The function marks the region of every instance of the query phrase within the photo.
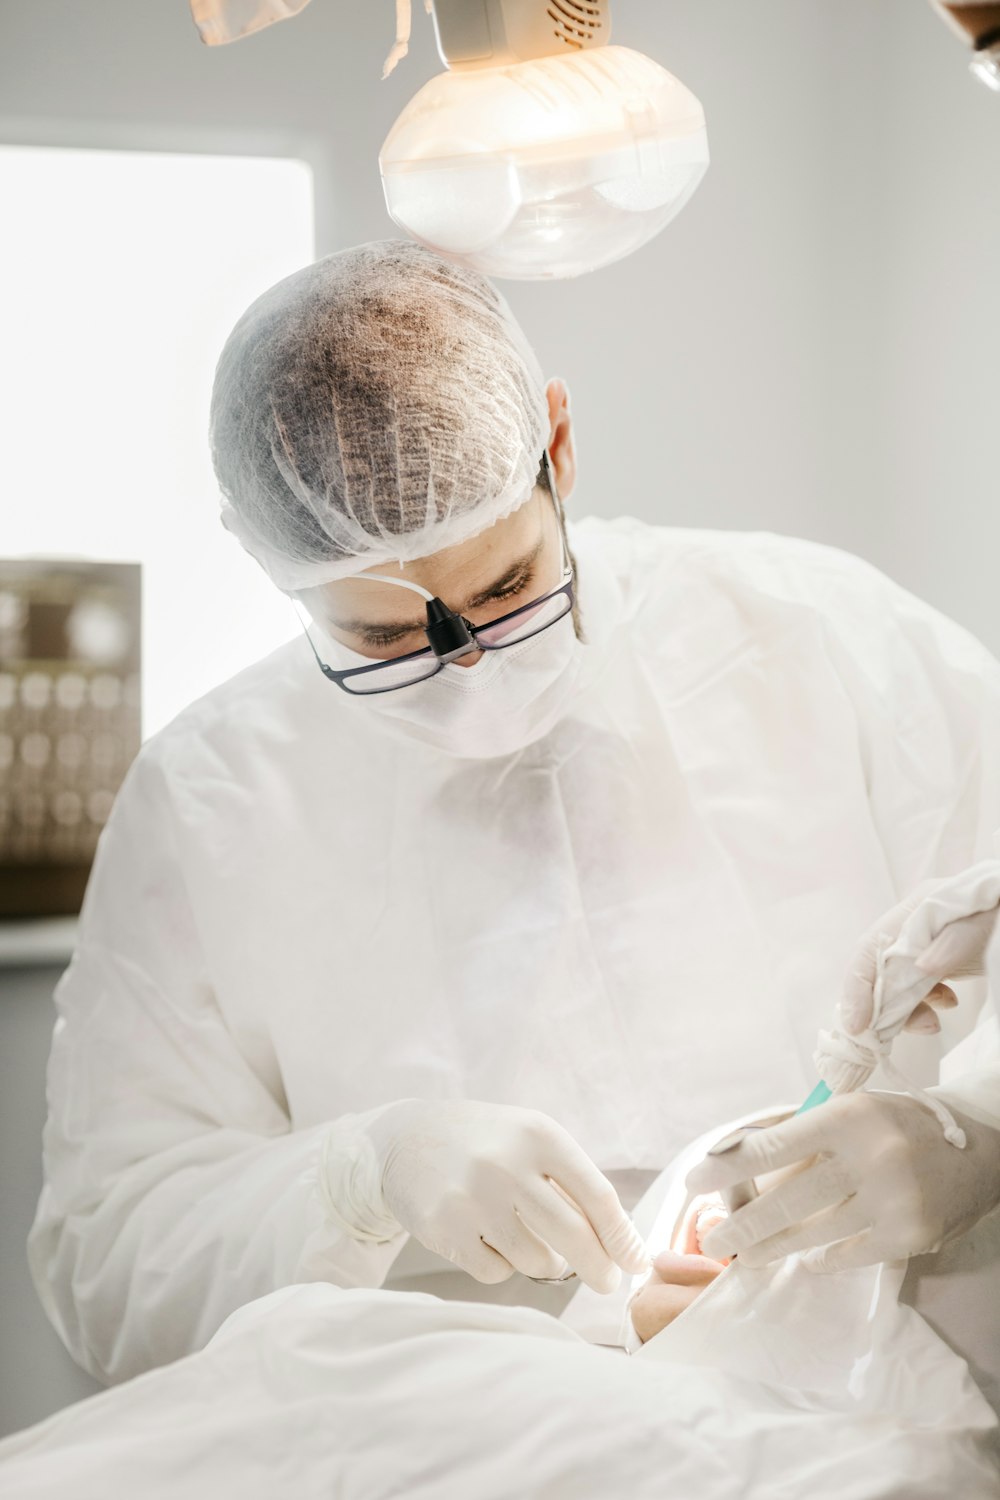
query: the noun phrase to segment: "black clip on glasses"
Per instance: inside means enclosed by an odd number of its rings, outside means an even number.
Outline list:
[[[464,617],[451,610],[440,598],[435,597],[426,602],[427,625],[426,632],[429,644],[435,655],[442,663],[446,663],[479,648]]]

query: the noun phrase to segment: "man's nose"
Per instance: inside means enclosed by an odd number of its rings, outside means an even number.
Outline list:
[[[454,660],[452,664],[461,667],[468,667],[474,665],[486,654],[482,651],[473,651]]]

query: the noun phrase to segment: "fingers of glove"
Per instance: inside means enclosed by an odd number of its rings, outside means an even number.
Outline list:
[[[831,1150],[831,1113],[836,1109],[833,1102],[818,1110],[797,1116],[765,1129],[749,1131],[740,1144],[716,1156],[709,1154],[687,1175],[687,1186],[692,1192],[703,1193],[715,1192],[763,1174],[804,1160],[820,1151]]]
[[[935,882],[926,883],[890,909],[866,932],[857,949],[846,977],[840,1003],[840,1015],[845,1031],[853,1035],[864,1031],[871,1023],[873,1007],[873,990],[876,974],[877,953],[880,947],[892,942],[898,937],[904,925],[929,889],[934,888]]]
[[[563,1277],[570,1268],[564,1258],[524,1223],[516,1212],[511,1211],[508,1222],[493,1224],[483,1234],[484,1243],[502,1257],[515,1270],[526,1276],[546,1280],[554,1280]]]
[[[869,1229],[872,1215],[853,1199],[839,1204],[748,1248],[739,1258],[741,1263],[752,1268],[759,1268],[797,1252],[810,1251]]]
[[[514,1268],[504,1256],[483,1240],[469,1238],[443,1252],[449,1260],[482,1284],[497,1284],[507,1280],[513,1275]]]
[[[937,1034],[941,1029],[941,1024],[935,1010],[954,1008],[958,1003],[958,999],[954,992],[946,985],[939,983],[914,1009],[904,1025],[903,1030],[921,1034]]]
[[[903,1026],[902,1030],[917,1034],[930,1035],[939,1033],[941,1028],[940,1022],[934,1011],[928,1003],[920,1002],[915,1008]]]
[[[963,917],[947,924],[916,960],[917,967],[930,975],[938,975],[944,978],[960,978],[982,974],[985,952],[997,922],[997,908]]]
[[[611,1260],[625,1271],[639,1275],[648,1269],[649,1257],[642,1240],[623,1208],[613,1187],[567,1132],[556,1126],[552,1138],[555,1149],[551,1154],[551,1165],[544,1166],[545,1173],[569,1198],[589,1223]]]
[[[916,904],[912,897],[907,897],[878,919],[875,926],[870,928],[859,944],[846,977],[840,1003],[840,1015],[846,1032],[852,1037],[870,1027],[874,1004],[873,993],[880,945],[895,941]]]
[[[852,1177],[845,1164],[835,1159],[826,1159],[805,1171],[769,1189],[718,1225],[705,1236],[703,1244],[706,1253],[718,1259],[728,1256],[738,1255],[750,1264],[747,1253],[753,1247],[792,1227],[800,1225],[804,1219],[843,1202],[853,1191]]]
[[[552,1183],[543,1180],[536,1189],[527,1189],[518,1195],[517,1214],[530,1231],[556,1255],[563,1259],[589,1287],[600,1293],[612,1292],[620,1283],[621,1273],[598,1238],[591,1223]],[[641,1269],[648,1270],[648,1258]]]
[[[813,1273],[825,1274],[877,1264],[886,1257],[880,1252],[875,1235],[870,1229],[802,1255],[802,1264]]]
[[[846,976],[839,1006],[841,1020],[845,1031],[850,1035],[862,1033],[870,1025],[874,1004],[874,987],[876,971],[877,936],[869,947],[867,941],[854,957],[851,968]]]

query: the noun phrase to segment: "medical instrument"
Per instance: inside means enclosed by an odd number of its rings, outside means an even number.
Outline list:
[[[760,1195],[753,1178],[721,1189],[720,1195],[727,1211],[731,1215]],[[749,1132],[768,1128],[787,1117],[783,1115],[772,1119],[741,1127],[727,1135],[707,1151],[708,1156],[723,1156],[743,1142]],[[799,1116],[830,1099],[833,1093],[821,1079],[796,1112]]]
[[[770,1128],[789,1117],[783,1113],[772,1117],[736,1128],[714,1144],[705,1154],[711,1157],[724,1156],[741,1144],[750,1133]],[[752,1178],[722,1188],[719,1193],[728,1214],[732,1215],[759,1196],[759,1190]],[[811,1101],[822,1102],[816,1096],[823,1085],[818,1085],[797,1113],[801,1113],[812,1106]]]
[[[820,1080],[796,1113],[801,1114],[829,1100],[832,1096],[832,1091],[824,1081]]]
[[[732,1215],[759,1196],[759,1192],[753,1179],[749,1178],[744,1181],[728,1186],[720,1190],[720,1196],[728,1214]],[[727,1135],[708,1150],[707,1155],[714,1157],[723,1155],[740,1145],[751,1131],[763,1129],[764,1125],[748,1125],[739,1128]]]

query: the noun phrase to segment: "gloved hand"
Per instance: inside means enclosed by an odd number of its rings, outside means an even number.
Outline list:
[[[484,1284],[507,1280],[515,1270],[539,1279],[560,1278],[570,1268],[595,1291],[610,1292],[620,1283],[620,1269],[637,1273],[649,1270],[649,1256],[610,1183],[565,1130],[542,1112],[481,1102],[404,1100],[332,1126],[323,1165],[328,1206],[356,1237],[386,1240],[402,1228]]]
[[[808,1251],[802,1261],[815,1271],[835,1271],[930,1252],[964,1232],[1000,1202],[1000,1131],[954,1109],[968,1144],[961,1150],[946,1141],[939,1120],[921,1103],[903,1094],[870,1092],[838,1096],[811,1111],[750,1135],[731,1151],[704,1160],[688,1176],[689,1189],[710,1193],[777,1169],[798,1165],[798,1170],[717,1225],[703,1238],[703,1254],[716,1259],[737,1255],[743,1264],[758,1267],[796,1251]]]
[[[987,947],[995,930],[1000,902],[1000,861],[986,861],[954,877],[926,883],[882,917],[862,939],[846,980],[840,1008],[844,1031],[857,1036],[871,1024],[873,996],[879,949],[893,948],[886,961],[885,982],[888,986],[913,989],[914,1008],[903,1029],[932,1033],[941,1030],[934,1008],[947,1008],[957,1004],[957,997],[944,981],[983,974]]]

